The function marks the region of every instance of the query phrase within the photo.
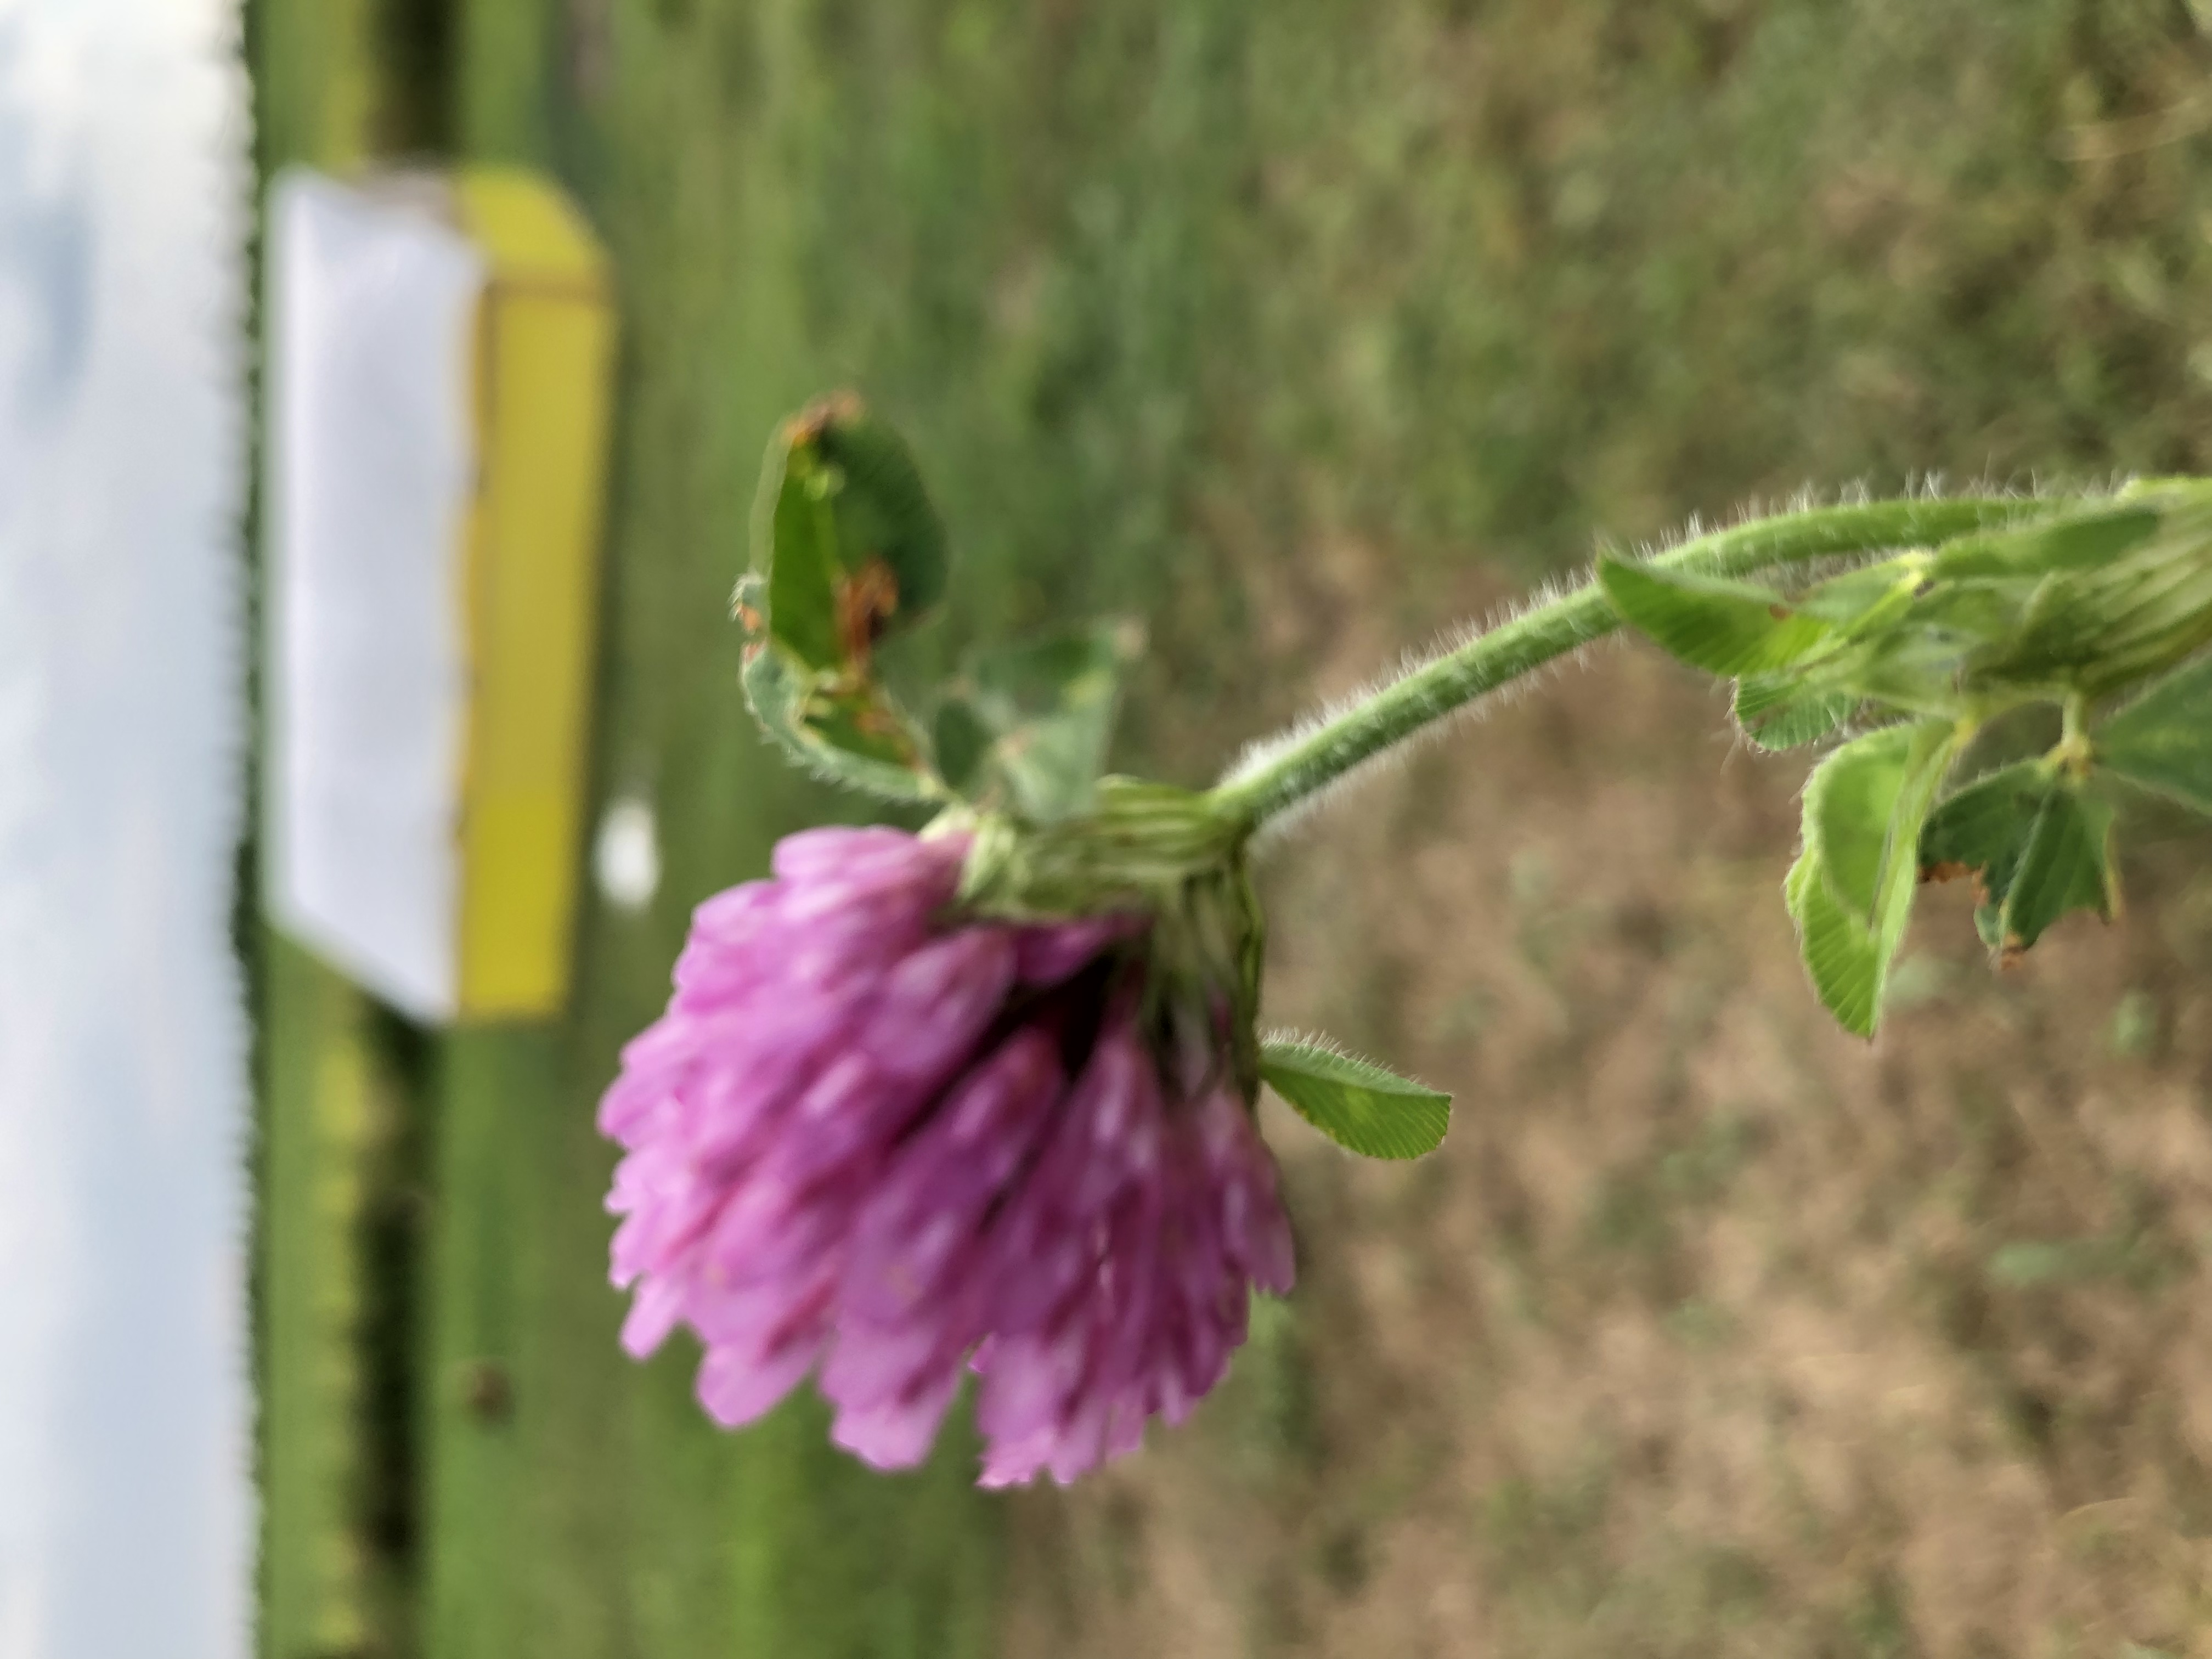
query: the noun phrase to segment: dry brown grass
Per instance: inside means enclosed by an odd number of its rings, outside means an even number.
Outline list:
[[[1456,1091],[1455,1127],[1439,1155],[1407,1167],[1347,1159],[1272,1101],[1266,1111],[1302,1237],[1302,1286],[1286,1308],[1264,1310],[1251,1348],[1194,1427],[1074,1492],[1034,1495],[1018,1513],[1008,1655],[1770,1656],[2212,1655],[2212,1315],[2203,1297],[2212,1228],[2212,884],[2203,839],[2166,825],[2129,867],[2133,908],[2117,926],[2069,921],[2022,967],[1998,976],[1983,963],[1963,890],[1930,890],[1909,945],[1902,1002],[1872,1047],[1836,1032],[1804,984],[1777,890],[1792,847],[1801,760],[1759,758],[1727,743],[1721,702],[1645,649],[1601,650],[1590,665],[1334,807],[1270,865],[1271,1018],[1326,1028]],[[1298,617],[1354,615],[1370,562],[1349,548],[1300,562],[1319,590],[1258,607],[1284,674],[1324,690],[1348,684],[1385,653],[1362,627],[1328,642]]]

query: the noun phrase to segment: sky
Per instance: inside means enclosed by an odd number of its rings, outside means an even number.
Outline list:
[[[246,1024],[228,936],[241,766],[242,254],[249,187],[243,82],[223,0],[0,0],[0,1659],[231,1659],[250,1647],[252,1505],[245,1302]]]

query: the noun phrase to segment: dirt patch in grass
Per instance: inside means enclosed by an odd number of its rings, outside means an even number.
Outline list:
[[[1250,1348],[1193,1427],[1075,1491],[1029,1495],[1017,1515],[1008,1655],[1966,1656],[2212,1652],[2212,1331],[2203,1261],[2212,1244],[2212,887],[2202,836],[2151,823],[2128,871],[2131,908],[2118,925],[2068,921],[2022,966],[1999,975],[1982,959],[1962,890],[1926,892],[1883,1036],[1861,1044],[1831,1027],[1803,980],[1778,890],[1794,845],[1801,759],[1759,757],[1729,743],[1719,701],[1648,650],[1605,647],[1556,685],[1340,801],[1267,866],[1274,935],[1268,1016],[1328,1030],[1455,1091],[1455,1127],[1439,1155],[1406,1167],[1347,1159],[1271,1100],[1265,1110],[1302,1240],[1302,1285],[1289,1304],[1261,1309]],[[1324,643],[1259,606],[1271,646],[1322,690],[1346,686],[1384,654],[1370,636]],[[1303,562],[1346,597],[1377,573],[1352,549]]]

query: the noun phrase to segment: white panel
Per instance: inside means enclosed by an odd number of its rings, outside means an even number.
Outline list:
[[[243,769],[242,507],[246,102],[228,0],[0,0],[0,1659],[242,1659],[252,1650],[251,1419],[246,1340],[246,1026],[230,938]]]
[[[280,180],[271,202],[269,451],[271,710],[270,898],[277,921],[381,996],[419,1018],[447,1018],[454,1007],[458,951],[459,798],[465,675],[459,556],[473,473],[468,356],[483,264],[467,240],[427,213],[301,173]]]

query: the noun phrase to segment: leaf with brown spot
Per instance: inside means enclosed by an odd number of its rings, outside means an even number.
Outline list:
[[[871,556],[853,574],[838,578],[836,587],[838,627],[848,672],[865,678],[868,672],[873,647],[887,630],[900,602],[896,574],[880,556]]]

